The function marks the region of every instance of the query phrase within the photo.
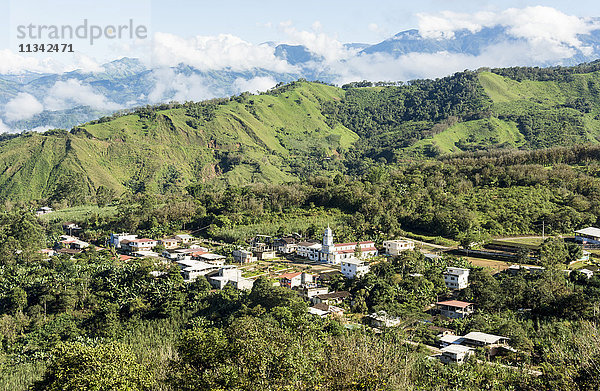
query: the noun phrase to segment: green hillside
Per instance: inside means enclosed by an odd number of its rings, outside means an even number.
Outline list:
[[[68,200],[70,204],[80,204],[129,192],[180,193],[189,185],[206,182],[235,185],[259,182],[283,183],[323,174],[332,177],[338,172],[360,175],[380,163],[397,164],[409,159],[426,159],[459,152],[496,149],[534,149],[598,142],[600,138],[600,71],[594,63],[570,68],[513,68],[474,72],[463,72],[441,79],[388,84],[363,82],[338,87],[303,81],[282,85],[268,92],[256,95],[246,93],[229,99],[167,104],[137,109],[129,114],[102,118],[67,131],[55,130],[43,134],[31,133],[11,138],[0,138],[0,199],[20,200],[47,199],[51,201]]]
[[[344,95],[341,89],[317,83],[299,82],[268,94],[240,96],[230,100],[180,105],[170,109],[145,111],[80,126],[70,132],[52,131],[41,134],[32,133],[0,143],[0,197],[14,199],[58,198],[62,193],[75,193],[94,194],[101,185],[120,193],[128,189],[134,192],[144,190],[166,193],[180,190],[189,184],[218,178],[223,181],[232,184],[266,181],[273,182],[286,182],[295,180],[298,170],[294,167],[301,158],[304,164],[339,153],[340,149],[349,147],[359,136],[342,126],[329,127],[320,111],[321,102],[338,99]]]

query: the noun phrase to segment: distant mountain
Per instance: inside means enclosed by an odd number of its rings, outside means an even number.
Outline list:
[[[287,62],[290,66],[290,72],[276,72],[259,67],[237,72],[229,68],[208,70],[197,69],[185,64],[168,68],[149,68],[138,59],[124,58],[102,65],[103,70],[98,72],[73,71],[61,74],[42,74],[29,72],[21,75],[0,75],[0,132],[3,126],[16,130],[55,127],[68,129],[76,125],[119,110],[174,100],[181,101],[230,96],[248,90],[265,89],[279,82],[285,83],[302,78],[341,84],[341,73],[353,60],[364,61],[363,69],[370,69],[369,57],[397,59],[410,53],[431,54],[437,53],[462,54],[476,58],[492,48],[514,45],[532,45],[521,38],[516,38],[504,26],[484,27],[476,32],[465,30],[455,31],[452,37],[436,38],[424,36],[417,30],[407,30],[376,44],[348,43],[343,46],[347,51],[347,56],[335,64],[304,46],[270,42],[266,43],[272,47],[275,58]],[[595,30],[587,34],[577,36],[583,47],[568,46],[567,57],[550,60],[541,57],[537,60],[516,58],[510,65],[535,66],[572,65],[600,58],[600,30]],[[23,93],[33,96],[38,102],[43,111],[17,118],[1,108]],[[360,78],[360,68],[350,74]],[[497,64],[490,63],[484,65],[492,67]],[[400,66],[392,63],[388,68]],[[415,71],[406,74],[413,76]]]

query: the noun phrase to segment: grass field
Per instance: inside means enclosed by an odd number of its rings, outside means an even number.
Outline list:
[[[80,222],[95,214],[101,217],[111,217],[117,214],[117,207],[113,206],[101,207],[93,205],[87,206],[80,206],[58,210],[45,215],[40,216],[40,219],[47,222]]]

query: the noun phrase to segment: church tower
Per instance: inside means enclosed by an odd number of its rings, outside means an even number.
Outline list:
[[[335,247],[333,241],[333,234],[331,229],[328,225],[324,232],[321,253],[321,260],[328,262],[332,260]]]

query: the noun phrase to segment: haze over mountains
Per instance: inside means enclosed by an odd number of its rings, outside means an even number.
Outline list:
[[[188,40],[165,33],[157,33],[154,39],[156,50],[151,63],[125,57],[105,64],[93,70],[79,70],[63,73],[18,72],[13,70],[0,75],[0,132],[69,128],[92,119],[123,109],[170,101],[193,101],[228,96],[245,91],[267,90],[280,82],[286,83],[301,78],[339,84],[361,80],[404,80],[441,77],[465,69],[486,67],[572,65],[600,58],[600,20],[552,15],[548,8],[533,7],[540,19],[544,12],[550,12],[549,17],[554,19],[545,26],[536,20],[523,24],[518,23],[518,15],[507,11],[496,15],[492,20],[484,15],[456,16],[442,20],[424,20],[419,29],[403,31],[377,44],[349,43],[344,44],[318,33],[299,44],[277,43],[270,42],[254,45],[234,36],[198,37]],[[185,47],[179,53],[176,47]],[[5,65],[0,70],[9,71]]]

